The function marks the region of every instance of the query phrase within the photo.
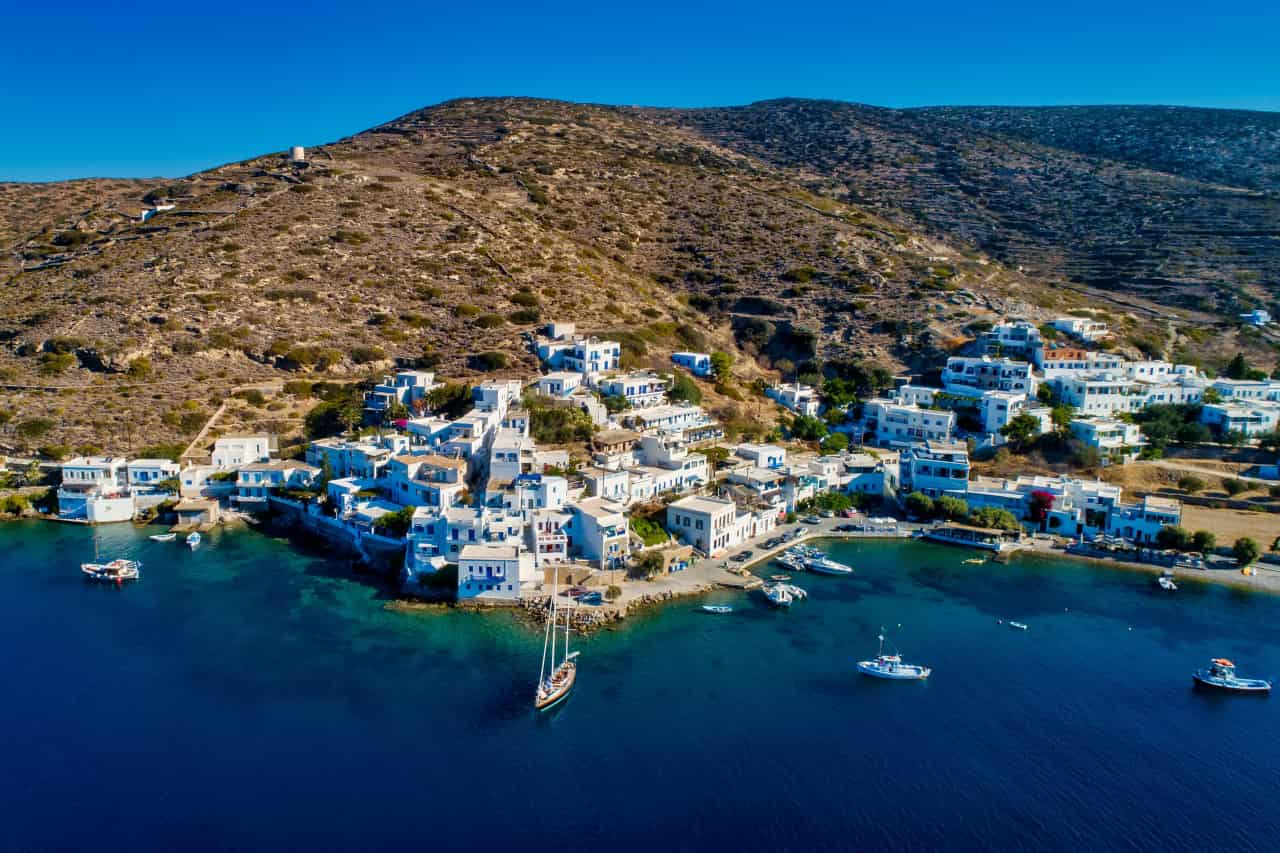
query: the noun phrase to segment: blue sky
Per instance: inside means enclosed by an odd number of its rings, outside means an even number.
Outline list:
[[[171,3],[102,4],[73,0],[6,11],[0,49],[0,179],[47,180],[75,177],[176,175],[286,147],[331,141],[440,100],[471,95],[528,95],[605,103],[686,106],[738,104],[782,96],[830,98],[882,105],[1156,103],[1280,110],[1280,4],[1152,2],[1037,3],[875,2],[757,3],[650,2],[646,3],[429,3],[385,2],[220,4],[205,14]]]

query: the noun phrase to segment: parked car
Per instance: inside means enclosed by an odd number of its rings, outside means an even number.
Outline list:
[[[854,518],[857,514],[857,510],[850,508],[842,511],[841,516],[845,518]]]
[[[835,513],[830,510],[824,510],[819,514],[823,518],[831,518],[835,517]]]
[[[801,522],[805,524],[814,525],[819,524],[821,520],[819,516],[815,515],[809,515],[801,519]]]
[[[838,532],[852,532],[857,530],[857,526],[850,524],[842,524],[835,527],[834,530]]]

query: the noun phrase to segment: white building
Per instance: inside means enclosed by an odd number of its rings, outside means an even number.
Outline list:
[[[1104,338],[1109,335],[1107,323],[1086,317],[1063,317],[1052,320],[1052,326],[1057,330],[1070,335],[1086,343],[1093,343]]]
[[[1029,357],[1033,349],[1042,344],[1042,336],[1038,327],[1031,322],[1020,320],[1003,322],[995,325],[983,335],[983,343],[988,352],[997,352],[1001,354],[1020,354]]]
[[[1213,381],[1211,387],[1226,401],[1238,402],[1249,401],[1280,401],[1280,380],[1271,379],[1259,380],[1235,380],[1227,378],[1220,378]]]
[[[969,388],[1018,392],[1027,395],[1035,395],[1037,384],[1032,363],[1005,358],[993,358],[989,356],[975,357],[950,357],[941,375],[942,382],[947,389],[953,391],[959,388]]]
[[[630,552],[628,521],[622,506],[601,498],[590,498],[568,506],[573,515],[569,531],[569,546],[571,553],[579,554],[585,559],[604,569],[618,568],[625,564]]]
[[[366,409],[378,413],[384,412],[391,406],[397,403],[412,408],[416,401],[424,399],[430,391],[440,386],[435,380],[434,373],[426,371],[402,370],[394,374],[384,376],[383,381],[366,393],[364,400]]]
[[[576,339],[571,346],[563,355],[563,365],[566,370],[589,374],[620,369],[621,346],[617,341],[602,340],[592,337]]]
[[[698,427],[715,427],[715,423],[700,406],[687,403],[678,403],[655,406],[631,411],[623,412],[620,417],[621,422],[640,432],[686,430]]]
[[[604,396],[623,398],[631,407],[640,408],[656,406],[664,402],[669,381],[651,372],[633,372],[608,377],[600,381],[599,387]]]
[[[458,600],[504,600],[513,601],[519,598],[522,590],[532,590],[537,586],[538,580],[533,553],[524,552],[516,545],[465,545],[458,555]]]
[[[498,430],[491,443],[489,450],[489,478],[498,480],[512,481],[521,474],[533,472],[536,443],[532,438],[513,430]]]
[[[131,520],[134,513],[134,502],[129,489],[126,460],[121,457],[75,457],[61,466],[61,483],[57,492],[60,519],[93,523],[123,522]]]
[[[779,384],[772,386],[766,390],[766,396],[776,401],[784,407],[798,414],[812,417],[816,417],[821,411],[820,397],[816,389],[811,386],[797,382],[789,384]]]
[[[538,394],[555,398],[561,398],[568,397],[582,385],[583,377],[581,373],[562,371],[556,371],[538,377],[535,388]]]
[[[1052,409],[1041,404],[1033,397],[1028,397],[1021,392],[1007,391],[985,391],[978,402],[978,414],[984,433],[997,434],[1016,417],[1025,414],[1035,418],[1038,425],[1034,434],[1041,434],[1052,430]]]
[[[932,498],[944,495],[963,498],[967,491],[970,467],[967,447],[963,444],[930,441],[910,446],[901,452],[900,469],[902,487],[906,492],[919,491]]]
[[[274,437],[266,435],[242,435],[238,436],[224,436],[215,441],[212,453],[212,465],[220,470],[229,470],[254,462],[268,461],[274,448]]]
[[[1203,406],[1200,420],[1221,435],[1229,433],[1240,433],[1246,436],[1252,437],[1275,432],[1280,418],[1280,404],[1267,402],[1247,404],[1231,402],[1224,402],[1217,404],[1207,404]]]
[[[1042,345],[1032,350],[1032,362],[1042,373],[1046,380],[1059,376],[1089,372],[1122,370],[1125,362],[1122,356],[1078,348],[1058,347],[1050,348]]]
[[[138,459],[128,462],[127,469],[128,483],[133,490],[153,489],[158,483],[168,480],[173,480],[179,477],[180,467],[177,463],[167,459]]]
[[[466,488],[467,464],[465,460],[433,454],[399,454],[388,459],[382,469],[382,480],[385,492],[392,501],[404,506],[449,507],[454,505]]]
[[[893,496],[897,492],[899,484],[899,456],[892,452],[878,452],[874,455],[867,453],[847,453],[842,460],[844,470],[842,475],[843,487],[846,491],[862,493],[874,497]]]
[[[735,522],[738,514],[736,504],[731,500],[700,496],[688,496],[672,503],[667,507],[667,529],[683,541],[709,556],[715,556],[738,544],[740,531]]]
[[[787,453],[785,448],[774,444],[750,443],[742,443],[733,448],[734,455],[746,460],[756,467],[767,469],[780,469],[785,465]]]
[[[1107,517],[1107,534],[1140,544],[1154,544],[1161,529],[1166,526],[1175,526],[1181,524],[1181,503],[1177,500],[1147,496],[1138,504],[1114,506]]]
[[[703,377],[710,376],[712,371],[710,354],[697,352],[675,352],[671,357],[673,364],[686,369],[696,376]]]
[[[1070,422],[1069,428],[1072,434],[1086,445],[1099,449],[1106,457],[1123,462],[1130,461],[1147,442],[1138,425],[1121,420],[1103,417],[1075,418]]]
[[[877,444],[899,447],[922,441],[950,442],[955,426],[955,413],[951,411],[925,409],[882,398],[867,400],[864,406],[864,421],[868,430],[873,431]]]
[[[236,493],[232,498],[243,510],[260,511],[267,509],[269,496],[284,488],[308,489],[315,483],[321,472],[319,468],[297,460],[276,460],[267,462],[255,462],[241,467],[237,472]]]

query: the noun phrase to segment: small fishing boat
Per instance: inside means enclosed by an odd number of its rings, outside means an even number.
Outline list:
[[[1273,682],[1263,679],[1241,678],[1235,674],[1235,666],[1233,662],[1224,658],[1211,659],[1211,666],[1206,670],[1199,670],[1193,674],[1193,681],[1196,686],[1228,692],[1244,694],[1261,695],[1269,694]]]
[[[874,660],[858,661],[857,666],[858,670],[863,674],[874,677],[895,680],[923,680],[928,678],[931,673],[931,668],[924,666],[904,663],[899,653],[885,655],[884,648],[886,640],[882,628],[882,632],[878,637],[880,644],[878,655]]]
[[[201,534],[197,531],[193,531],[186,537],[185,541],[190,549],[194,550],[201,544],[202,538]]]
[[[702,604],[701,609],[705,612],[715,614],[727,614],[733,612],[733,606],[724,605]]]
[[[790,553],[786,553],[777,557],[775,561],[784,568],[793,571],[803,571],[805,567],[801,559],[797,556]]]
[[[1157,585],[1162,589],[1166,591],[1177,591],[1178,588],[1175,582],[1172,572],[1164,571],[1157,579]]]
[[[148,537],[151,541],[164,543],[176,541],[177,533],[169,532],[170,533],[154,534]]]
[[[556,663],[557,635],[562,607],[556,594],[557,571],[553,576],[552,592],[550,598],[551,610],[544,639],[544,649],[539,680],[535,696],[535,709],[541,712],[557,705],[567,697],[576,682],[578,652],[569,650],[570,610],[565,608],[563,631],[564,637],[564,656]]]
[[[785,582],[791,580],[791,576],[786,574],[775,574],[770,576],[770,579],[776,582]]]
[[[1030,627],[1024,623],[1016,621],[1011,621],[1007,623],[1012,629],[1026,631]]]
[[[963,564],[970,565],[984,565],[987,561],[982,558],[970,558],[962,561]]]
[[[126,559],[117,559],[106,563],[88,562],[81,564],[81,569],[86,579],[121,584],[127,580],[138,580],[140,576],[140,562]]]

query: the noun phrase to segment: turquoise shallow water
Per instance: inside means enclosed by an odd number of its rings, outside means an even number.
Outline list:
[[[1280,823],[1279,701],[1196,694],[1188,676],[1212,654],[1234,656],[1245,674],[1280,675],[1280,599],[1187,582],[1176,596],[1156,595],[1145,576],[1050,560],[965,567],[964,552],[916,543],[828,544],[833,555],[858,566],[856,579],[797,576],[812,596],[786,613],[726,592],[711,597],[739,606],[729,617],[704,616],[695,600],[656,610],[584,641],[579,685],[563,710],[539,719],[529,709],[542,637],[503,614],[389,612],[377,587],[349,577],[345,565],[253,532],[218,532],[195,554],[120,526],[101,529],[103,553],[143,559],[144,581],[120,591],[83,584],[75,566],[92,553],[91,533],[81,528],[24,522],[0,527],[0,756],[0,850],[22,850],[445,849],[510,849],[512,845],[553,844],[566,849],[973,849],[1274,850]],[[928,684],[878,682],[855,675],[853,661],[873,654],[879,625],[892,627],[906,658],[935,667]],[[1028,622],[1025,634],[997,624],[999,618]]]

